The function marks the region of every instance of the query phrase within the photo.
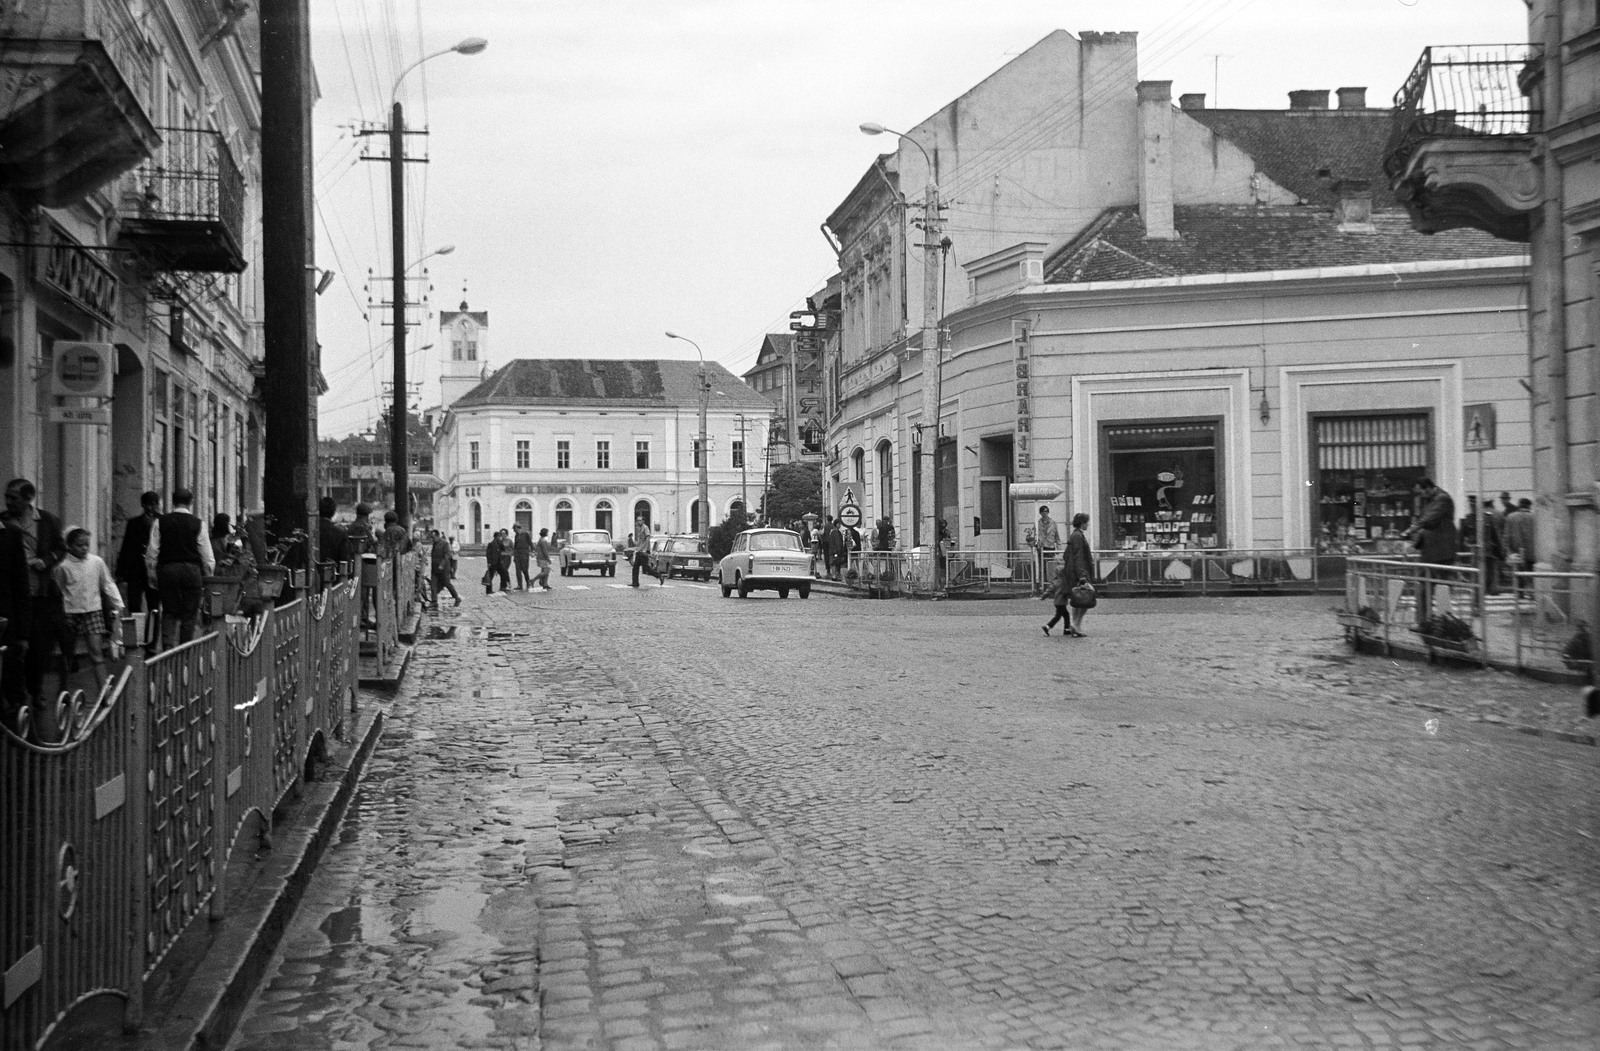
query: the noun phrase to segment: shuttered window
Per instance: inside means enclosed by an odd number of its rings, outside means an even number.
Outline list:
[[[1368,417],[1325,417],[1316,419],[1317,467],[1323,470],[1377,470],[1427,467],[1429,456],[1429,420],[1426,414]]]

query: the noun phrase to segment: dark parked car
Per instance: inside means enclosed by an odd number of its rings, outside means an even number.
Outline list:
[[[666,537],[662,544],[652,544],[649,556],[649,573],[665,580],[680,575],[687,578],[708,581],[712,571],[712,559],[696,534]]]

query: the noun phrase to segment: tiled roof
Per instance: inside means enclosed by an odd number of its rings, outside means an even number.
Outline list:
[[[796,333],[792,332],[766,333],[756,361],[743,375],[748,377],[759,371],[763,371],[772,368],[780,363],[786,363],[792,351]],[[773,353],[769,356],[767,352],[770,347]]]
[[[1045,284],[1144,279],[1216,273],[1240,273],[1523,255],[1527,247],[1474,230],[1454,230],[1428,236],[1414,232],[1404,211],[1373,212],[1374,232],[1339,232],[1332,212],[1303,206],[1266,208],[1243,205],[1200,205],[1175,208],[1174,220],[1179,237],[1172,240],[1146,240],[1137,207],[1109,209],[1045,264]]]
[[[490,405],[590,405],[608,403],[639,407],[675,407],[699,409],[699,362],[670,359],[516,359],[503,366],[451,406],[456,409]],[[706,368],[711,380],[711,404],[718,409],[751,409],[768,412],[771,404],[718,363],[708,361]]]
[[[1199,109],[1181,111],[1249,154],[1266,177],[1315,206],[1332,207],[1338,199],[1332,184],[1341,179],[1370,179],[1374,208],[1388,208],[1396,205],[1382,165],[1392,124],[1389,110],[1255,110]]]

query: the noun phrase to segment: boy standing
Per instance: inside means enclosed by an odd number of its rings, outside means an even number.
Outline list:
[[[90,534],[88,530],[76,528],[69,531],[66,539],[67,557],[53,568],[53,577],[62,594],[67,627],[63,639],[63,658],[70,672],[77,638],[85,641],[98,689],[105,683],[105,638],[109,634],[103,609],[109,605],[120,619],[124,612],[122,597],[105,562],[100,556],[90,553]]]

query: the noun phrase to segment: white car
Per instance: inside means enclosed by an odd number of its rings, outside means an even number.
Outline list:
[[[813,580],[810,553],[803,549],[798,534],[783,529],[751,529],[739,533],[729,554],[722,559],[718,571],[722,597],[729,597],[736,589],[741,598],[746,598],[751,590],[776,590],[780,598],[787,598],[790,590],[796,590],[802,599],[808,598]]]
[[[579,569],[595,569],[603,576],[615,576],[617,552],[611,534],[605,530],[576,530],[571,532],[559,550],[560,574],[569,576]]]

